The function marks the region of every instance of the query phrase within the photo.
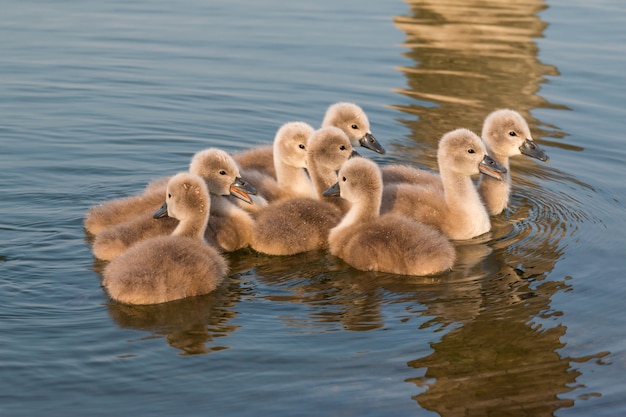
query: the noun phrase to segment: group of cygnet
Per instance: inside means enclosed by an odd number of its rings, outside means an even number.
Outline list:
[[[85,230],[94,235],[93,252],[97,258],[109,261],[103,272],[103,285],[112,299],[129,304],[155,304],[208,293],[218,287],[228,273],[228,265],[222,254],[247,247],[267,255],[288,255],[315,250],[325,250],[357,269],[408,275],[431,275],[451,270],[456,258],[454,240],[472,239],[491,230],[490,215],[500,214],[508,205],[510,191],[509,158],[521,153],[547,162],[548,157],[533,140],[527,122],[514,110],[496,110],[485,119],[481,137],[466,129],[457,129],[443,135],[438,146],[438,173],[403,165],[379,166],[370,159],[360,157],[354,148],[361,146],[381,154],[386,152],[372,134],[366,113],[357,104],[341,102],[328,107],[320,128],[316,129],[304,122],[287,122],[278,129],[272,145],[257,147],[231,155],[217,148],[204,149],[193,156],[188,171],[153,181],[138,195],[106,201],[89,209],[84,222]],[[482,174],[476,186],[471,178],[477,174]]]

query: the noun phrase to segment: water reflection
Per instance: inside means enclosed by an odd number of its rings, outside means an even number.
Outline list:
[[[466,302],[463,308],[471,307],[466,318],[462,318],[458,303],[452,302],[454,298],[425,301],[428,310],[422,314],[433,316],[432,323],[439,325],[449,325],[450,318],[454,319],[454,328],[430,346],[433,351],[429,356],[415,359],[407,363],[420,375],[406,381],[426,389],[414,397],[420,406],[444,416],[485,415],[518,415],[551,416],[559,408],[573,406],[574,399],[565,395],[575,389],[585,389],[575,381],[580,374],[575,364],[606,356],[607,351],[588,357],[574,358],[561,356],[558,351],[565,346],[561,340],[567,330],[558,320],[563,313],[550,307],[551,297],[559,291],[570,291],[569,277],[559,281],[547,280],[543,273],[535,273],[542,269],[541,263],[525,265],[525,270],[514,267],[521,259],[507,253],[505,248],[499,248],[485,260],[481,268],[487,275],[483,279],[458,288],[457,298],[474,300],[472,305]]]
[[[536,14],[547,6],[540,0],[505,2],[499,0],[462,2],[447,0],[405,0],[410,8],[410,15],[395,17],[395,26],[405,32],[407,37],[405,45],[409,49],[404,55],[415,61],[416,66],[398,68],[406,75],[407,87],[395,91],[416,100],[411,105],[393,106],[404,112],[419,116],[419,120],[402,120],[412,133],[415,149],[425,156],[425,162],[431,168],[436,168],[435,151],[437,142],[443,133],[458,127],[466,127],[478,132],[486,115],[497,108],[512,108],[522,113],[535,133],[539,123],[530,115],[530,110],[536,108],[565,108],[548,102],[537,94],[544,76],[558,75],[558,70],[553,66],[541,63],[537,57],[538,49],[533,39],[541,37],[546,25]],[[561,132],[555,131],[552,135],[563,136]]]
[[[588,218],[563,191],[538,185],[537,179],[552,179],[580,187],[584,185],[553,170],[523,158],[516,158],[512,163],[514,190],[510,209],[503,215],[494,218],[490,241],[479,246],[491,249],[463,267],[457,266],[445,297],[422,301],[427,307],[425,314],[433,317],[430,322],[454,327],[432,346],[433,354],[408,362],[421,374],[407,381],[427,388],[414,398],[422,407],[446,416],[469,415],[552,415],[558,408],[571,406],[574,400],[563,395],[575,389],[579,373],[572,364],[592,358],[565,358],[558,354],[566,328],[557,321],[562,312],[552,310],[549,303],[556,292],[570,290],[567,279],[546,280],[577,230],[577,225]],[[401,120],[409,128],[412,144],[396,146],[403,154],[414,155],[420,165],[436,170],[436,145],[442,133],[463,126],[479,132],[483,119],[492,110],[505,107],[517,110],[527,119],[536,139],[545,144],[544,135],[562,139],[566,135],[553,126],[543,125],[530,114],[534,108],[566,109],[540,97],[537,93],[545,76],[558,75],[557,68],[540,62],[534,38],[541,37],[546,24],[536,15],[547,6],[541,0],[499,1],[406,0],[410,8],[410,15],[394,18],[395,25],[407,34],[406,56],[416,61],[415,67],[400,68],[407,78],[407,87],[396,91],[415,100],[413,104],[395,107],[407,114],[420,117],[416,120]],[[553,140],[548,145],[573,150],[581,150]]]
[[[152,337],[164,337],[170,346],[181,351],[182,355],[204,354],[229,348],[228,346],[220,343],[220,339],[234,332],[239,327],[228,323],[237,315],[233,307],[238,297],[237,283],[224,284],[216,291],[207,295],[189,298],[156,305],[128,305],[112,302],[107,305],[109,314],[115,323],[122,328],[130,328],[150,332]]]

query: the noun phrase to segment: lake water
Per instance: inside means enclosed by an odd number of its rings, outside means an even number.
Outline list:
[[[626,192],[626,4],[618,0],[480,1],[422,0],[281,2],[244,0],[182,1],[4,0],[0,28],[0,416],[66,415],[371,416],[626,416],[625,199]],[[479,132],[484,116],[498,107],[511,107],[525,115],[538,142],[552,158],[547,164],[519,156],[511,162],[514,186],[510,209],[494,218],[491,236],[458,247],[463,258],[450,273],[429,279],[357,272],[324,252],[288,257],[265,257],[246,250],[228,256],[233,273],[215,294],[156,306],[130,307],[111,302],[101,287],[102,262],[94,260],[82,222],[87,209],[98,202],[139,192],[149,180],[184,170],[194,152],[213,145],[231,152],[270,142],[281,123],[299,119],[318,126],[327,106],[336,101],[355,101],[367,111],[374,134],[388,151],[385,156],[367,154],[382,165],[400,161],[434,169],[437,140],[447,131],[463,126]]]

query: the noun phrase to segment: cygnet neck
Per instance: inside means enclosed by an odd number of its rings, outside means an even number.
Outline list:
[[[506,168],[507,172],[501,174],[503,180],[499,180],[486,175],[481,175],[478,184],[478,191],[482,199],[490,214],[499,214],[507,207],[511,188],[511,180],[509,164],[509,156],[493,152],[487,147],[489,155],[499,164]]]
[[[481,175],[480,181],[486,180],[488,179],[495,183],[503,183],[510,184],[510,159],[509,155],[496,152],[488,145],[490,144],[485,143],[487,150],[488,155],[493,159],[500,165],[506,169],[506,173],[501,173],[502,181],[485,175]]]
[[[365,223],[375,220],[380,215],[381,198],[379,194],[370,198],[362,198],[352,203],[349,210],[342,220],[340,226],[349,226],[349,225]]]
[[[356,224],[363,224],[375,220],[380,214],[380,210],[382,199],[382,182],[379,186],[374,177],[370,182],[371,188],[367,190],[367,193],[364,191],[350,200],[350,208],[340,223],[338,228],[347,227]]]
[[[203,208],[197,209],[192,213],[188,213],[187,217],[180,220],[178,225],[172,233],[172,235],[184,237],[188,237],[197,239],[204,240],[204,234],[208,223],[209,213],[207,204]]]
[[[277,183],[284,189],[292,190],[300,194],[308,195],[312,197],[316,195],[317,191],[303,167],[296,167],[282,162],[276,154],[274,156],[274,164],[275,166]]]
[[[307,158],[307,163],[308,171],[318,199],[323,199],[323,193],[337,181],[337,175],[335,170],[317,161],[316,158],[309,155]]]
[[[489,218],[482,201],[474,185],[470,176],[449,170],[443,169],[440,172],[443,185],[445,202],[451,212],[463,213],[459,218],[471,218],[475,222],[489,222]]]

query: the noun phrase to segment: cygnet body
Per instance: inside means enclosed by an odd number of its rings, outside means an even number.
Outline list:
[[[479,192],[490,214],[496,215],[502,212],[508,205],[511,187],[511,179],[509,163],[509,158],[521,154],[535,158],[545,162],[549,159],[545,152],[534,142],[528,125],[522,115],[513,110],[505,109],[495,111],[488,115],[484,122],[481,135],[489,154],[494,160],[507,169],[502,181],[486,176],[481,176],[478,186]]]
[[[195,154],[190,163],[189,172],[199,176],[205,180],[210,194],[211,202],[211,216],[206,232],[206,239],[210,242],[224,251],[233,251],[249,245],[253,224],[253,220],[250,215],[225,198],[228,194],[232,194],[249,202],[249,192],[256,192],[239,175],[238,167],[228,153],[216,148],[209,148]],[[153,219],[151,213],[145,212],[130,220],[107,229],[97,234],[93,244],[93,253],[99,259],[110,260],[115,258],[135,243],[139,241],[152,237],[170,234],[178,224],[177,220],[173,218],[158,220]],[[161,199],[161,203],[166,190],[163,190]]]
[[[326,191],[326,195],[333,196],[339,195],[351,203],[351,208],[339,224],[329,232],[329,249],[332,254],[342,259],[356,269],[367,271],[376,271],[407,275],[430,275],[444,272],[453,266],[455,259],[455,249],[449,240],[434,228],[409,219],[398,213],[379,215],[382,195],[383,184],[380,169],[373,161],[362,158],[353,158],[345,163],[338,173],[338,182]]]
[[[349,159],[352,153],[352,147],[348,138],[340,129],[334,127],[320,128],[313,133],[307,142],[307,164],[309,173],[317,192],[317,198],[305,198],[301,197],[277,201],[269,205],[258,213],[255,219],[255,225],[251,247],[259,252],[272,255],[290,255],[312,250],[323,249],[327,247],[328,231],[340,221],[342,212],[339,206],[327,201],[322,195],[326,188],[336,182],[336,172],[345,161]]]
[[[381,213],[395,211],[419,221],[436,227],[451,239],[458,240],[470,239],[488,232],[491,228],[489,215],[470,177],[480,172],[497,178],[507,171],[488,156],[484,143],[476,134],[467,129],[457,129],[444,135],[438,144],[438,162],[443,188],[433,185],[420,186],[402,183],[384,186]]]
[[[381,167],[382,176],[384,184],[403,183],[407,183],[416,185],[442,187],[441,178],[438,173],[402,164],[394,164]]]
[[[276,179],[276,171],[274,166],[273,145],[261,145],[238,152],[234,153],[233,157],[242,170],[247,171],[247,170],[256,171]]]
[[[227,272],[227,262],[210,246],[204,240],[204,234],[208,219],[210,202],[207,187],[203,179],[193,174],[181,173],[172,177],[168,183],[166,202],[153,216],[158,217],[166,215],[177,218],[179,222],[172,235],[155,237],[139,242],[107,265],[103,273],[103,285],[113,300],[128,304],[157,304],[193,296],[206,294],[214,290],[223,280]]]

